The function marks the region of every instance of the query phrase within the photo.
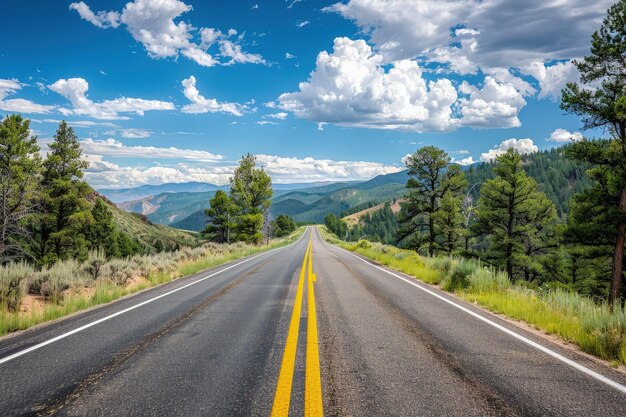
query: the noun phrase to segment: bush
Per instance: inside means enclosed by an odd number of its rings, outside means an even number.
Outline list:
[[[74,285],[82,284],[84,280],[81,269],[76,261],[72,260],[62,262],[58,262],[39,274],[39,279],[40,285],[39,292],[46,300],[56,303],[60,303],[63,298],[63,292]]]
[[[442,288],[447,291],[465,290],[470,284],[469,277],[482,267],[479,262],[471,260],[457,260],[457,262],[449,262],[449,270],[442,281]]]
[[[0,305],[11,311],[17,311],[26,292],[28,279],[34,276],[35,272],[33,268],[24,262],[10,263],[4,266],[0,266]]]
[[[83,265],[83,270],[95,281],[100,277],[103,265],[106,263],[106,256],[104,250],[100,249],[90,251],[88,257],[87,261]]]

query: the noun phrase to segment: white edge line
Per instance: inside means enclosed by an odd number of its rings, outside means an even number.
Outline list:
[[[612,387],[625,394],[626,394],[626,386],[610,379],[578,363],[519,334],[478,314],[459,304],[425,287],[404,277],[379,266],[353,253],[335,245],[332,245],[367,264],[407,283],[459,309],[491,326],[548,355],[566,364],[591,377]]]
[[[279,250],[284,249],[299,242],[308,230],[308,226],[301,237],[294,242],[288,245],[270,250],[253,256],[244,260],[203,277],[175,289],[142,302],[92,322],[79,327],[75,329],[52,338],[0,359],[0,365],[53,343],[85,330],[106,321],[131,311],[160,299],[194,285],[214,276],[257,258]]]

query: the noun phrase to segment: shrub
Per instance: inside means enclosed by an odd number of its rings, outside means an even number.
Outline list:
[[[74,285],[81,284],[83,280],[83,275],[78,263],[72,260],[62,262],[58,262],[40,273],[40,294],[47,300],[56,303],[60,303],[63,298],[63,292]]]
[[[455,262],[449,262],[449,270],[442,281],[442,288],[447,291],[452,291],[463,290],[469,286],[469,281],[468,277],[481,268],[479,262],[471,260],[458,260]]]
[[[106,256],[104,250],[100,249],[96,249],[89,252],[88,259],[83,265],[83,270],[95,281],[100,277],[103,265],[106,263]]]
[[[34,269],[23,261],[18,263],[10,263],[4,266],[0,266],[0,305],[11,311],[17,311],[26,292],[27,286],[27,282],[35,273]]]

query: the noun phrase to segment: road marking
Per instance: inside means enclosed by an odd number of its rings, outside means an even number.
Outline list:
[[[289,413],[289,409],[296,355],[303,296],[304,281],[311,243],[310,238],[302,264],[291,319],[280,371],[277,384],[271,415],[273,417],[287,417]]]
[[[206,280],[212,277],[250,261],[257,258],[279,250],[284,249],[297,243],[301,240],[302,237],[295,242],[285,246],[267,251],[244,260],[196,280],[190,283],[172,290],[168,292],[152,298],[135,305],[102,318],[50,339],[0,359],[0,365],[53,343],[90,328],[113,318],[124,314],[160,299]]]
[[[540,351],[603,383],[612,387],[625,394],[626,394],[626,386],[610,379],[574,361],[519,334],[478,314],[455,302],[419,284],[379,266],[374,264],[351,252],[339,247],[334,246],[341,250],[369,265],[405,282],[435,297],[499,330]]]
[[[319,417],[323,416],[323,408],[321,384],[319,356],[318,336],[316,315],[316,311],[313,282],[315,281],[315,276],[312,270],[312,244],[309,251],[308,267],[308,285],[307,289],[308,293],[307,304],[308,311],[307,318],[306,366],[305,377],[305,417]]]

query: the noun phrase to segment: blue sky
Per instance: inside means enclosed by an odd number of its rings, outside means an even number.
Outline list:
[[[44,150],[61,118],[73,124],[91,165],[86,177],[94,187],[105,188],[188,181],[226,182],[239,156],[248,152],[256,154],[276,182],[298,182],[363,179],[401,169],[403,157],[420,146],[435,145],[446,149],[456,160],[465,164],[489,159],[510,146],[525,152],[552,147],[580,138],[578,118],[564,115],[558,106],[558,93],[566,81],[575,81],[578,75],[570,61],[587,53],[590,35],[598,26],[611,2],[531,0],[517,6],[494,0],[441,2],[433,0],[266,1],[205,1],[181,0],[89,1],[82,2],[25,0],[2,5],[6,18],[0,30],[0,116],[18,112],[29,118]]]

